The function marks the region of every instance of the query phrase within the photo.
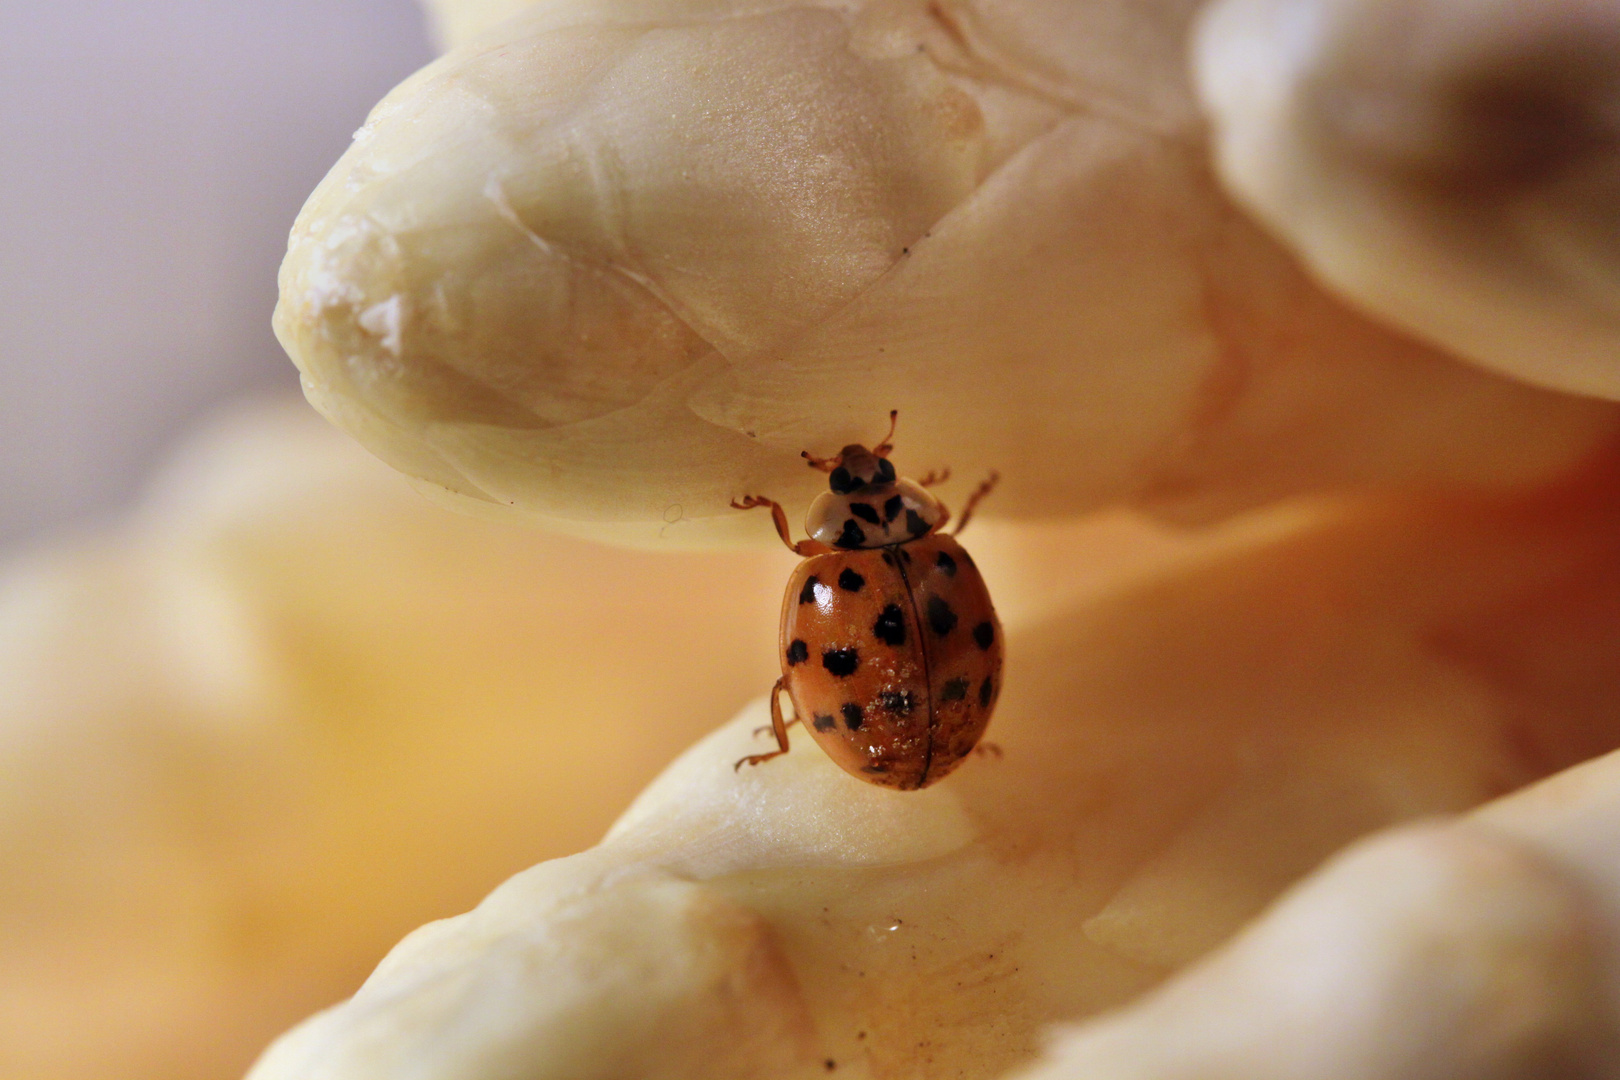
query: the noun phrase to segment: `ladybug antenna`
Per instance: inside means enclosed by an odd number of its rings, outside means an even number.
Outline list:
[[[886,458],[893,449],[893,438],[897,424],[898,409],[894,409],[889,412],[890,427],[883,440],[870,451],[877,457]]]
[[[815,468],[823,472],[830,473],[844,463],[844,454],[857,447],[847,446],[837,455],[826,458],[816,456],[807,451],[801,451],[801,455],[810,467]],[[891,410],[889,414],[890,427],[883,440],[869,452],[874,456],[880,458],[886,458],[893,449],[892,439],[897,425],[898,410]]]
[[[808,451],[801,451],[801,455],[810,467],[829,473],[842,464],[842,453],[829,458],[821,458],[813,455]]]

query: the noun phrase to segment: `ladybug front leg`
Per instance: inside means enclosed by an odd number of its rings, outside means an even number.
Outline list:
[[[948,466],[938,470],[931,470],[922,478],[916,481],[919,487],[928,488],[934,485],[948,481],[951,475],[951,470]]]
[[[776,529],[784,544],[791,550],[802,557],[808,557],[832,552],[832,548],[817,541],[809,539],[795,543],[791,538],[785,510],[779,503],[763,497],[748,495],[739,500],[733,500],[730,505],[734,508],[744,510],[769,505]]]
[[[962,515],[953,535],[959,535],[965,528],[979,502],[992,491],[999,481],[1000,477],[997,471],[992,470],[985,481],[980,484],[970,496],[963,510]]]
[[[779,749],[773,752],[748,756],[738,760],[734,766],[734,771],[740,770],[743,765],[756,765],[788,752],[790,748],[787,732],[787,724],[784,720],[780,704],[780,695],[784,687],[785,677],[777,679],[770,693],[772,728],[778,743]]]

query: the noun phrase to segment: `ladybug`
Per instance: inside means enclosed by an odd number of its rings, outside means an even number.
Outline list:
[[[854,443],[830,459],[803,454],[810,466],[828,473],[829,489],[812,502],[805,525],[810,539],[794,543],[783,506],[765,497],[747,496],[730,504],[738,510],[769,506],[782,542],[805,559],[790,578],[783,604],[780,640],[783,674],[770,691],[772,726],[779,749],[741,759],[736,766],[760,764],[789,751],[787,726],[802,721],[833,762],[865,781],[902,790],[922,789],[951,773],[980,742],[1001,688],[1003,634],[984,582],[971,558],[952,535],[941,532],[951,512],[925,488],[949,475],[929,475],[919,482],[899,477],[888,459],[898,413],[893,411],[888,435],[873,449]],[[968,498],[957,534],[999,478],[994,472]],[[785,723],[779,699],[784,687],[793,702],[795,719]]]

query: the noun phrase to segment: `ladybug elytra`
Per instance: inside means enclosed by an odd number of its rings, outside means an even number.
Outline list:
[[[768,505],[782,542],[805,559],[790,578],[783,604],[780,642],[783,674],[770,692],[772,727],[779,749],[741,759],[736,766],[756,765],[788,751],[787,726],[801,721],[835,763],[862,780],[902,790],[921,789],[951,773],[979,743],[1000,690],[1003,655],[1002,631],[981,574],[954,536],[941,532],[951,514],[926,488],[949,474],[914,481],[898,477],[889,458],[897,412],[891,412],[889,434],[873,449],[853,443],[831,458],[803,457],[829,475],[829,488],[811,504],[806,523],[809,540],[793,542],[784,509],[773,500],[749,495],[731,504],[740,510]],[[999,477],[994,472],[970,496],[955,533],[960,532]],[[784,721],[779,698],[785,688],[794,704],[794,720]]]

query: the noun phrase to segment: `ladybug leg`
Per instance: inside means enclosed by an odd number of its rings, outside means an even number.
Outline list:
[[[919,486],[927,488],[950,479],[951,471],[949,466],[937,471],[931,470],[921,479],[916,481]]]
[[[974,747],[973,753],[976,755],[1001,760],[1004,755],[1002,750],[998,744],[987,742],[981,742]]]
[[[776,529],[784,544],[791,550],[802,557],[824,554],[832,550],[829,546],[813,540],[807,540],[796,543],[791,539],[786,513],[779,503],[763,497],[748,495],[729,504],[734,508],[746,510],[762,506],[770,506]]]
[[[755,739],[766,733],[774,730],[775,725],[774,724],[763,725],[755,728],[752,734]],[[797,716],[785,722],[784,728],[790,727],[799,722],[799,718]]]
[[[999,481],[1000,477],[998,471],[992,470],[985,481],[980,484],[971,495],[963,509],[962,516],[953,535],[959,535],[965,528],[969,521],[974,510],[981,500],[993,490]]]
[[[787,724],[784,720],[780,703],[780,694],[784,687],[785,678],[779,678],[774,685],[770,694],[772,727],[780,749],[769,753],[747,756],[738,760],[734,766],[734,771],[738,771],[745,764],[753,766],[788,752],[790,747],[787,732]]]

